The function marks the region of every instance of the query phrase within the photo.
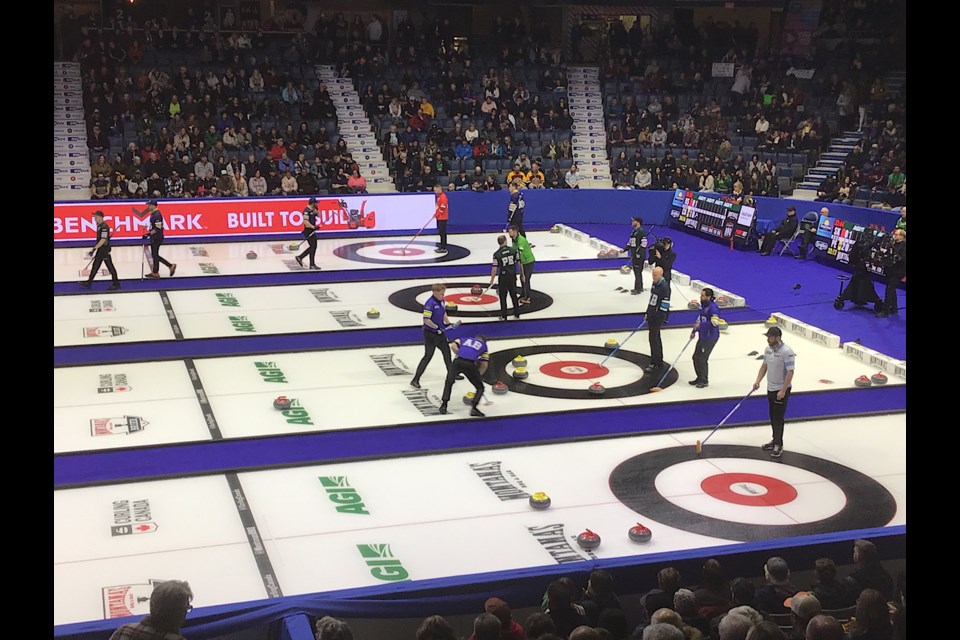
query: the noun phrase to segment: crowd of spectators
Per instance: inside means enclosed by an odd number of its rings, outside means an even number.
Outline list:
[[[444,617],[434,614],[423,619],[415,635],[416,640],[835,640],[904,640],[906,635],[905,569],[894,580],[878,559],[876,545],[863,539],[853,542],[853,568],[846,577],[838,578],[836,563],[830,558],[818,558],[813,567],[816,576],[802,589],[795,582],[786,559],[772,556],[763,564],[763,578],[728,577],[718,559],[707,559],[699,576],[688,584],[672,565],[658,571],[656,586],[642,593],[636,606],[626,607],[618,595],[613,576],[605,570],[592,570],[585,585],[579,585],[570,577],[559,578],[547,586],[540,609],[527,615],[522,621],[515,618],[509,603],[498,597],[489,597],[473,622],[473,632],[464,639]],[[317,622],[317,640],[354,640],[347,623],[327,617]],[[325,635],[322,630],[335,628],[343,635]]]
[[[600,70],[605,96],[605,115],[613,185],[618,188],[688,189],[754,196],[781,195],[781,176],[799,180],[808,166],[814,164],[838,133],[857,130],[870,153],[847,163],[840,171],[819,195],[830,200],[882,200],[894,190],[905,200],[905,188],[886,184],[894,166],[905,167],[905,90],[892,95],[886,88],[885,75],[889,69],[891,48],[861,36],[879,34],[889,45],[889,34],[897,29],[900,16],[896,11],[875,12],[863,8],[886,3],[845,1],[824,9],[817,47],[837,37],[835,25],[847,20],[858,27],[830,51],[820,51],[812,59],[768,56],[757,48],[756,27],[705,20],[694,32],[683,32],[667,21],[641,30],[639,19],[628,32],[618,21],[605,38],[610,52]],[[734,78],[711,79],[711,63],[723,61],[734,64]],[[790,68],[814,69],[813,79],[800,79],[787,73]],[[678,156],[686,153],[682,167]]]
[[[456,38],[448,20],[401,21],[392,35],[379,15],[350,22],[341,14],[322,14],[312,27],[291,32],[221,30],[209,15],[193,16],[179,28],[160,18],[137,24],[121,10],[103,28],[77,19],[64,21],[64,52],[81,63],[91,156],[91,188],[94,198],[239,196],[357,192],[363,179],[337,131],[336,112],[327,89],[311,77],[314,63],[328,63],[354,82],[398,191],[431,191],[435,182],[450,190],[496,191],[520,175],[526,188],[577,188],[583,177],[572,159],[572,119],[566,97],[565,56],[552,44],[542,22],[527,27],[520,18],[497,18],[491,37],[482,47]],[[767,56],[757,47],[757,27],[706,21],[694,30],[682,30],[669,20],[627,30],[616,20],[604,40],[601,70],[613,188],[627,189],[690,189],[748,196],[780,196],[812,165],[839,131],[859,129],[864,142],[818,190],[818,200],[862,204],[874,200],[892,208],[905,203],[905,90],[891,95],[884,83],[885,48],[862,44],[856,36],[889,28],[896,15],[861,10],[878,3],[847,0],[823,11],[819,38],[832,43],[843,19],[858,26],[838,38],[842,45],[808,59]],[[712,62],[733,62],[737,71],[733,79],[711,78]],[[785,74],[786,66],[817,69],[813,79],[801,80]]]

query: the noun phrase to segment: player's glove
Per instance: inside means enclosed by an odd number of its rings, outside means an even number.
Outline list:
[[[142,235],[142,239],[146,240],[147,239],[151,236],[150,235],[149,233],[146,233]]]
[[[93,248],[86,253],[86,257],[88,257],[89,258],[94,256],[95,251]]]

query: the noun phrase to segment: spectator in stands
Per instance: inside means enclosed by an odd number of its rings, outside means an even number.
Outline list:
[[[705,192],[715,192],[716,190],[715,180],[710,169],[705,169],[699,178],[700,184],[699,190]]]
[[[150,596],[150,613],[137,623],[129,623],[121,626],[110,636],[110,640],[151,640],[155,639],[184,640],[179,631],[186,620],[187,615],[193,608],[192,604],[193,594],[189,585],[186,581],[170,580],[156,584]]]
[[[473,633],[469,636],[467,640],[500,640],[501,626],[500,620],[494,614],[485,612],[476,617],[473,622]]]
[[[688,589],[679,589],[674,595],[673,608],[681,617],[684,624],[700,631],[704,638],[708,637],[710,633],[710,622],[709,618],[699,613],[697,601],[694,592]]]
[[[764,564],[764,575],[767,583],[757,590],[754,602],[754,609],[770,614],[784,614],[789,613],[789,609],[783,604],[786,599],[791,597],[799,591],[791,581],[789,567],[786,561],[780,557],[772,557]]]
[[[662,124],[657,124],[651,135],[651,144],[653,148],[664,148],[666,144],[667,134],[664,130]]]
[[[817,577],[811,584],[812,593],[818,598],[824,609],[842,609],[853,605],[856,600],[856,595],[849,582],[836,579],[837,571],[834,561],[829,558],[820,558],[815,561],[814,569]]]
[[[281,180],[281,191],[283,196],[291,196],[296,194],[298,189],[297,181],[292,172],[292,168],[286,167],[283,172]]]
[[[839,621],[831,616],[821,614],[814,616],[808,624],[806,629],[805,640],[848,640],[848,637]]]
[[[564,637],[569,635],[572,630],[579,626],[589,624],[588,618],[574,607],[573,592],[569,586],[562,580],[556,580],[549,585],[547,592],[547,606],[546,611],[556,626],[558,635]]]
[[[579,172],[578,165],[574,162],[566,173],[564,179],[567,186],[572,189],[579,189],[579,186],[582,180],[582,176]],[[508,177],[508,183],[509,181],[509,175]]]
[[[550,635],[556,637],[557,629],[556,625],[553,620],[547,613],[541,612],[533,612],[525,620],[523,625],[525,634],[528,640],[537,640],[545,636]]]
[[[353,640],[353,635],[347,623],[341,620],[329,616],[325,616],[317,620],[315,627],[316,633],[316,640]]]
[[[893,629],[890,611],[886,598],[876,589],[867,588],[862,591],[857,600],[856,611],[850,623],[848,631],[851,640],[891,640],[893,633]]]
[[[791,621],[792,629],[788,636],[788,640],[804,640],[806,628],[812,618],[822,612],[822,605],[815,595],[801,591],[788,600],[791,614]]]
[[[747,634],[754,624],[754,620],[744,615],[732,611],[724,615],[721,619],[718,626],[718,636],[719,640],[745,640]]]
[[[316,176],[304,165],[296,177],[297,187],[297,193],[300,195],[315,195],[318,191],[318,184]]]
[[[643,166],[637,170],[634,180],[634,187],[637,189],[650,189],[652,182],[652,176],[647,167]]]
[[[253,174],[248,181],[248,191],[251,196],[264,196],[267,192],[267,181],[262,175],[260,169],[255,169]]]
[[[97,172],[96,177],[91,182],[91,199],[96,200],[109,198],[111,191],[111,185],[110,181],[103,172]]]
[[[660,570],[657,575],[658,586],[640,597],[642,608],[640,615],[641,621],[648,621],[652,613],[660,608],[672,608],[675,593],[680,589],[681,579],[680,573],[673,567],[667,567]]]
[[[434,615],[424,619],[416,632],[416,640],[460,640],[451,625],[442,616]]]
[[[684,640],[685,637],[682,631],[672,624],[666,623],[655,623],[644,628],[642,635],[642,640]]]
[[[337,167],[335,175],[332,177],[330,185],[331,192],[337,194],[349,194],[350,192],[348,182],[349,178],[345,173],[342,166]]]
[[[547,173],[545,181],[545,187],[549,189],[559,189],[566,188],[566,184],[564,181],[564,177],[560,172],[558,167],[555,163]]]
[[[710,558],[704,564],[702,569],[700,585],[694,590],[698,612],[710,619],[725,612],[732,606],[732,595],[729,584],[725,579],[720,563],[716,559]]]
[[[590,575],[582,604],[583,608],[591,626],[597,626],[601,612],[606,609],[623,609],[621,602],[613,589],[613,577],[609,572],[602,570],[594,570]]]
[[[132,197],[140,199],[146,197],[148,187],[147,180],[139,169],[135,169],[133,174],[127,181],[126,185],[127,197]]]
[[[860,590],[869,588],[879,591],[887,601],[893,596],[893,580],[889,572],[884,568],[880,562],[876,547],[873,542],[863,539],[859,539],[854,542],[853,561],[857,568],[846,578],[853,581]]]

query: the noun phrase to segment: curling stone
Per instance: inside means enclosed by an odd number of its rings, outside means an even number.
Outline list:
[[[881,372],[872,375],[870,379],[873,384],[882,385],[887,383],[888,379],[886,375]]]
[[[561,228],[557,225],[553,225],[550,229],[550,233],[561,233]]]
[[[861,388],[866,388],[871,387],[872,383],[870,377],[869,379],[866,375],[862,375],[855,379],[854,383],[856,387]]]
[[[631,273],[632,270],[630,265],[624,265],[620,267],[619,271],[623,274],[627,274]]]
[[[589,393],[597,396],[605,394],[605,388],[602,384],[598,383],[593,383],[595,384],[590,385],[588,389]]]
[[[447,312],[456,312],[458,309],[458,304],[453,302],[447,302],[445,306]]]
[[[610,258],[617,258],[619,255],[619,251],[616,249],[609,249],[607,252],[607,257]]]
[[[598,548],[601,543],[601,539],[599,535],[587,529],[577,536],[577,542],[580,547],[584,549],[591,550]]]
[[[547,494],[543,492],[535,492],[529,498],[528,502],[531,507],[536,510],[544,510],[550,507],[551,503],[551,500]]]
[[[691,299],[688,303],[688,309],[692,310],[696,310],[700,309],[700,301],[697,299]]]
[[[727,296],[721,295],[716,298],[717,305],[725,305],[729,303],[729,300]]]
[[[607,259],[608,257],[607,252],[603,250],[602,250],[598,252],[597,257],[597,258],[602,259]]]
[[[527,366],[527,362],[525,358],[521,355],[517,355],[512,361],[513,366],[518,368]]]
[[[279,396],[274,400],[273,405],[275,409],[280,410],[286,410],[290,408],[292,404],[292,400],[284,396]]]
[[[605,342],[605,346],[608,350],[612,350],[618,348],[619,344],[617,340],[612,338],[610,338]]]
[[[727,321],[723,319],[719,319],[718,323],[718,327],[720,331],[725,332],[729,330],[729,325]]]
[[[291,251],[295,251],[299,250],[300,246],[301,245],[297,242],[291,242],[288,246],[288,250]]]
[[[777,318],[771,315],[768,319],[764,321],[764,326],[768,328],[778,326]]]
[[[468,391],[463,397],[464,404],[468,405],[472,405],[474,400],[475,395],[475,391]]]
[[[629,529],[628,534],[631,541],[638,542],[649,542],[652,536],[651,530],[645,526],[639,523]]]
[[[373,308],[370,308],[366,313],[367,318],[372,319],[377,319],[380,317],[380,313],[377,309]]]
[[[257,253],[251,250],[247,252],[246,257],[248,259],[257,259]]]
[[[507,393],[509,389],[505,383],[501,381],[497,381],[492,388],[493,393],[497,395],[503,395]]]
[[[529,373],[525,367],[518,367],[514,369],[512,374],[514,378],[518,380],[522,380],[526,379],[529,375]]]
[[[479,296],[483,293],[484,289],[479,285],[475,285],[470,288],[471,295],[475,296]]]

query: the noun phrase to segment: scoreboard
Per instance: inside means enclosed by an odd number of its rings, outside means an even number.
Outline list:
[[[756,209],[722,194],[692,191],[679,189],[675,191],[670,213],[672,225],[689,229],[710,237],[727,242],[741,249],[745,248],[754,231],[756,220]]]
[[[837,262],[851,266],[851,254],[859,243],[867,252],[865,264],[868,271],[879,276],[884,276],[882,246],[886,242],[888,234],[875,228],[829,216],[820,215],[815,244],[828,262]]]

